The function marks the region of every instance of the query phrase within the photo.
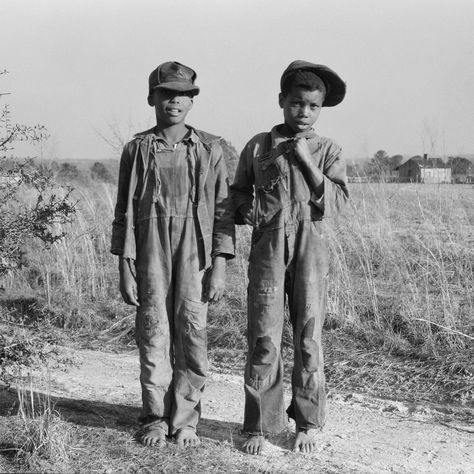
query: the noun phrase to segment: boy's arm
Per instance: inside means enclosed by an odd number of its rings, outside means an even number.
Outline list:
[[[295,155],[302,167],[303,173],[308,184],[312,192],[311,200],[321,211],[325,217],[333,217],[341,211],[348,198],[347,180],[346,175],[346,165],[344,160],[341,155],[341,150],[339,146],[333,143],[327,148],[323,161],[323,171],[318,167],[310,152],[306,138],[300,138],[295,141]]]
[[[204,287],[204,297],[206,301],[213,302],[219,301],[223,295],[225,287],[226,265],[227,260],[234,257],[235,247],[235,230],[232,203],[230,193],[228,175],[222,148],[220,145],[215,145],[213,150],[217,155],[214,169],[215,175],[215,194],[212,253],[212,265],[206,276]]]
[[[213,148],[213,152],[216,159],[214,167],[215,180],[214,199],[214,210],[213,233],[211,257],[214,259],[216,256],[221,255],[228,259],[234,257],[235,247],[235,232],[233,210],[229,186],[229,182],[227,170],[222,148],[219,144],[215,144]]]
[[[244,148],[240,156],[233,184],[231,186],[231,190],[235,216],[235,223],[240,225],[242,224],[253,225],[252,218],[252,212],[254,197],[254,187],[255,177],[253,167],[253,158],[252,147],[250,141]]]
[[[139,306],[137,298],[136,282],[132,267],[133,263],[130,259],[125,259],[122,257],[126,225],[126,214],[131,170],[133,165],[131,155],[127,144],[123,150],[120,162],[119,179],[118,183],[117,198],[112,226],[111,253],[118,255],[120,282],[119,286],[122,297],[125,303],[136,306]]]
[[[119,174],[117,194],[117,198],[112,226],[111,249],[111,253],[118,255],[122,255],[125,236],[127,203],[129,190],[131,170],[133,165],[132,158],[128,144],[124,148],[121,156]]]

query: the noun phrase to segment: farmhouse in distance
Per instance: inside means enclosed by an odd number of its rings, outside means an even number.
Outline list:
[[[411,158],[394,169],[398,172],[398,182],[419,182],[428,184],[451,183],[452,173],[451,167],[440,158],[428,158],[426,154],[422,157],[415,157]]]
[[[388,182],[438,184],[467,184],[474,183],[474,161],[464,157],[449,157],[447,161],[437,157],[430,157],[426,154],[414,156],[404,161],[401,155],[388,156],[384,151],[380,149],[369,162],[348,164],[348,176],[349,182]]]

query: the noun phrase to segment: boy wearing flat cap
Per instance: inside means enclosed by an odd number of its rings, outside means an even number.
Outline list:
[[[168,438],[174,438],[180,447],[199,444],[196,428],[200,415],[200,399],[205,383],[207,367],[207,350],[206,327],[207,303],[220,300],[224,289],[226,260],[234,256],[234,223],[226,167],[219,138],[186,125],[185,120],[200,89],[195,84],[196,74],[192,69],[177,62],[164,62],[149,75],[148,104],[155,108],[156,126],[135,136],[124,148],[121,159],[115,217],[113,223],[111,252],[119,256],[120,290],[125,303],[137,306],[135,331],[140,357],[140,378],[142,393],[141,429],[138,434],[141,442],[147,446],[163,443]]]
[[[283,111],[284,123],[276,126],[270,132],[257,134],[247,144],[241,154],[234,182],[231,187],[237,224],[253,225],[248,274],[248,353],[245,374],[245,399],[244,431],[249,435],[243,449],[250,454],[259,454],[263,448],[265,435],[278,433],[286,427],[283,393],[283,365],[281,349],[285,301],[287,297],[293,331],[294,361],[292,376],[292,400],[286,412],[296,423],[295,451],[310,452],[315,449],[317,432],[324,426],[326,407],[325,383],[321,334],[324,320],[329,259],[326,238],[323,231],[323,220],[335,216],[347,202],[346,167],[339,146],[330,139],[318,136],[313,128],[322,107],[335,106],[343,100],[346,88],[340,77],[328,67],[304,61],[293,61],[282,74],[279,104]]]

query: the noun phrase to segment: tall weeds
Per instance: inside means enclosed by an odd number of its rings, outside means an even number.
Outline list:
[[[474,250],[474,194],[472,188],[462,186],[410,184],[352,184],[352,201],[340,220],[328,223],[327,229],[333,260],[330,297],[330,316],[341,325],[351,324],[362,330],[376,331],[386,342],[403,341],[413,346],[462,348],[473,342]]]
[[[343,215],[336,220],[326,222],[326,232],[331,254],[331,268],[327,325],[357,332],[361,336],[393,348],[414,348],[435,352],[441,349],[465,348],[472,344],[474,304],[474,192],[471,186],[367,183],[350,185],[351,200]],[[109,252],[110,232],[113,215],[114,185],[97,185],[76,189],[74,197],[78,200],[76,220],[67,228],[67,237],[52,247],[51,251],[41,251],[32,245],[28,250],[26,263],[22,270],[10,276],[9,284],[11,288],[25,285],[42,294],[48,304],[62,315],[62,325],[83,330],[105,329],[130,312],[121,301],[118,291],[116,260]],[[241,225],[238,229],[237,257],[229,266],[226,300],[210,310],[210,343],[228,347],[245,347],[247,260],[251,229]]]
[[[113,317],[117,301],[117,276],[115,258],[109,253],[110,239],[110,231],[113,214],[114,187],[105,183],[99,184],[95,183],[95,187],[75,189],[73,196],[78,202],[75,220],[63,229],[66,234],[64,239],[56,243],[47,252],[41,252],[32,245],[27,256],[29,269],[35,271],[25,272],[27,282],[38,290],[42,291],[49,307],[56,310],[60,317],[62,326],[86,329],[90,331],[103,324],[102,312]]]

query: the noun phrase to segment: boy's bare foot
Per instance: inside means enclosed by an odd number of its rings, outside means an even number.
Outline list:
[[[200,444],[200,440],[195,431],[189,428],[187,429],[182,429],[177,432],[176,437],[176,442],[179,447],[189,447],[196,446]]]
[[[316,447],[317,441],[317,435],[320,430],[314,429],[297,429],[295,441],[293,450],[296,452],[306,453],[310,453],[314,451]]]
[[[139,435],[139,441],[145,446],[153,446],[157,445],[159,446],[164,444],[166,440],[166,433],[162,426],[155,426],[147,429]]]
[[[258,455],[262,453],[263,448],[265,439],[263,435],[250,435],[247,439],[243,445],[243,451],[249,454]]]

